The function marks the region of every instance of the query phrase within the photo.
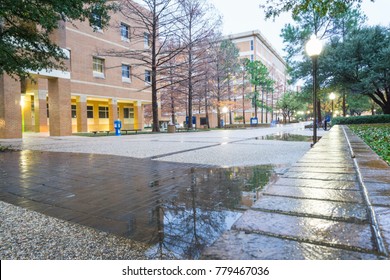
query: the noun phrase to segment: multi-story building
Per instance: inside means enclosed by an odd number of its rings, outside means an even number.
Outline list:
[[[149,88],[150,72],[143,67],[137,67],[136,61],[124,57],[106,56],[107,50],[129,51],[149,48],[147,32],[133,28],[132,23],[120,13],[112,14],[109,27],[103,29],[99,26],[91,27],[88,22],[61,22],[58,29],[54,32],[52,39],[67,53],[66,71],[52,70],[38,72],[31,72],[32,79],[20,83],[6,75],[0,76],[0,138],[22,138],[22,132],[49,132],[51,136],[63,136],[78,132],[113,130],[114,120],[120,119],[124,129],[143,129],[144,123],[143,115],[144,105],[151,103],[151,92]]]
[[[267,39],[263,36],[259,30],[246,32],[226,36],[222,39],[231,40],[239,50],[239,55],[242,60],[246,58],[252,61],[261,61],[267,67],[271,77],[274,81],[274,90],[271,92],[261,92],[259,101],[263,103],[267,108],[258,108],[257,112],[257,116],[255,116],[255,111],[247,95],[254,90],[250,85],[246,78],[237,76],[232,78],[230,89],[230,98],[222,101],[217,105],[222,106],[221,111],[221,119],[224,124],[237,123],[234,119],[237,117],[242,117],[239,122],[243,122],[244,117],[246,122],[249,123],[250,118],[257,117],[259,123],[269,123],[279,117],[278,112],[275,108],[276,103],[284,92],[286,92],[288,79],[287,69],[287,65],[284,60]],[[196,117],[196,126],[198,127],[206,124],[206,117],[204,112],[193,112]],[[211,108],[208,118],[211,127],[216,127],[218,123],[216,112],[216,108]],[[176,115],[180,124],[185,123],[186,117],[184,113]]]
[[[227,36],[223,39],[228,39],[232,41],[239,50],[240,58],[246,58],[252,61],[260,61],[267,67],[271,77],[275,82],[274,87],[274,91],[270,93],[262,93],[262,102],[268,107],[272,109],[275,108],[275,104],[282,94],[286,91],[288,79],[287,68],[286,62],[259,30],[245,32]],[[270,122],[276,114],[276,110],[273,110],[273,114],[260,109],[258,112],[258,119],[262,122]],[[254,117],[254,110],[248,110],[249,114]],[[236,82],[240,83],[239,80]]]

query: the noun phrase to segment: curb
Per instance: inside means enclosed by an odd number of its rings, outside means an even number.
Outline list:
[[[376,239],[376,243],[378,247],[378,251],[387,258],[389,258],[390,244],[390,166],[373,151],[361,138],[357,136],[346,126],[342,126],[343,131],[347,140],[357,173],[359,182],[361,186],[364,197],[368,206],[368,211],[372,225],[372,229]]]

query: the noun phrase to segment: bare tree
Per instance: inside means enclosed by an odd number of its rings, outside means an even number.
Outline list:
[[[180,47],[173,49],[166,46],[174,41],[178,32],[177,17],[177,12],[178,4],[176,0],[137,0],[137,2],[130,0],[122,0],[120,11],[134,26],[130,26],[131,32],[129,40],[131,48],[121,51],[116,50],[106,51],[106,55],[124,57],[139,62],[133,66],[145,70],[134,77],[145,81],[146,87],[151,88],[152,94],[152,98],[153,132],[159,132],[158,105],[158,91],[170,85],[166,80],[166,75],[162,74],[167,71],[168,63],[182,52],[184,48]]]
[[[205,61],[204,50],[206,39],[212,35],[214,31],[218,29],[221,24],[221,20],[220,16],[216,14],[214,7],[205,0],[178,0],[181,14],[179,18],[180,34],[180,40],[186,48],[183,57],[186,65],[183,71],[188,74],[186,78],[188,105],[188,127],[192,128],[193,103],[195,88],[201,80],[202,75],[201,71],[203,62]]]

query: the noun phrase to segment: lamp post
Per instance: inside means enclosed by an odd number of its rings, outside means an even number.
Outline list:
[[[306,44],[306,50],[307,54],[311,57],[313,66],[313,121],[313,142],[312,146],[316,145],[317,139],[317,83],[318,57],[322,51],[322,44],[320,40],[315,37],[317,36],[313,34],[310,39]]]
[[[334,100],[336,97],[334,93],[332,93],[334,92],[330,93],[329,98],[331,100],[332,110],[332,116],[333,118],[334,106]]]

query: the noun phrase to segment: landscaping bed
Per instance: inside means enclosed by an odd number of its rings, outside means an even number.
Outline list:
[[[357,135],[364,140],[365,143],[371,147],[373,151],[374,151],[390,165],[390,124],[388,123],[386,124],[367,124],[353,125],[349,125],[349,128]]]

